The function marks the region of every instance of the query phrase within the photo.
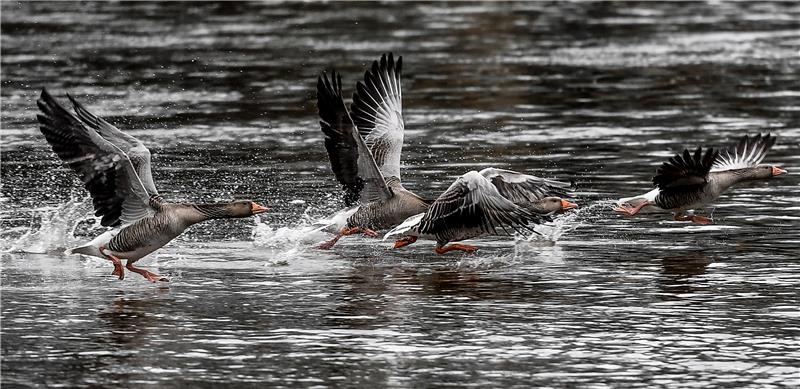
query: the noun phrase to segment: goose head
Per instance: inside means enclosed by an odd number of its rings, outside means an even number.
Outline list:
[[[227,215],[226,216],[233,218],[243,218],[266,212],[270,209],[250,200],[237,200],[222,206]]]
[[[578,208],[578,205],[567,200],[563,199],[559,197],[546,197],[534,203],[534,209],[543,213],[561,213],[566,211],[570,209]]]
[[[779,167],[775,166],[770,166],[772,175],[774,177],[789,173],[787,171]]]
[[[787,171],[779,167],[765,164],[761,164],[751,168],[747,168],[745,174],[746,178],[755,179],[765,179],[779,176],[787,173]]]

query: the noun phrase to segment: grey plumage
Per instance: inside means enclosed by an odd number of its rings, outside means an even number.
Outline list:
[[[410,216],[427,210],[429,203],[402,186],[399,171],[404,128],[402,117],[402,94],[400,82],[401,58],[394,62],[394,57],[390,54],[374,62],[371,69],[365,73],[364,81],[357,84],[357,91],[353,96],[352,115],[348,112],[343,100],[341,88],[341,75],[331,71],[331,79],[324,72],[317,80],[317,95],[320,123],[333,172],[344,189],[345,206],[358,202],[361,207],[347,219],[347,227],[356,228],[381,229],[393,227]]]
[[[150,193],[141,181],[127,154],[118,146],[101,136],[77,117],[58,104],[44,88],[37,103],[41,111],[37,116],[41,131],[57,155],[79,176],[87,190],[91,193],[96,216],[102,216],[101,222],[102,226],[116,226],[133,222],[144,216],[151,215],[155,212],[149,205],[149,197],[158,193],[153,189]]]
[[[536,205],[537,202],[553,197],[565,196],[569,184],[496,168],[487,168],[480,172],[472,171],[461,176],[433,202],[426,213],[408,218],[404,223],[386,234],[386,237],[395,235],[419,236],[436,240],[439,248],[450,242],[488,235],[510,235],[514,233],[534,233],[532,225],[550,221],[550,211]]]
[[[513,232],[534,232],[528,224],[541,222],[542,217],[519,206],[503,196],[491,182],[478,172],[472,171],[460,177],[443,193],[437,198],[421,221],[419,227],[419,234],[435,236],[438,244],[443,245],[451,241],[466,239],[483,235],[509,234]]]
[[[121,131],[114,126],[103,119],[96,116],[75,99],[71,95],[67,94],[68,99],[70,100],[77,115],[83,124],[96,131],[102,137],[118,147],[127,156],[134,168],[136,174],[149,195],[158,195],[152,175],[151,158],[151,154],[148,148],[140,141],[134,137]]]
[[[523,174],[514,171],[494,168],[487,168],[478,172],[483,176],[489,180],[502,196],[508,199],[517,205],[524,207],[546,197],[567,197],[567,190],[572,188],[572,184],[537,177]]]
[[[368,148],[356,129],[343,101],[341,90],[341,78],[336,72],[332,72],[332,83],[323,72],[319,79],[317,87],[318,105],[321,128],[326,137],[325,143],[334,172],[345,190],[345,201],[346,205],[356,200],[362,204],[374,201],[385,200],[391,197],[391,192],[387,186],[386,182]]]
[[[736,145],[725,149],[720,152],[712,165],[711,172],[719,172],[728,170],[732,170],[756,166],[762,162],[768,152],[776,142],[777,138],[768,133],[765,137],[760,133],[752,137],[744,135]]]
[[[109,259],[115,264],[115,274],[121,279],[125,276],[119,259],[127,259],[127,268],[154,282],[160,278],[155,274],[131,266],[134,262],[164,245],[182,233],[188,226],[205,220],[217,218],[242,217],[266,211],[264,207],[248,201],[240,201],[224,204],[174,204],[166,202],[159,196],[152,178],[149,150],[137,139],[121,131],[109,123],[93,114],[69,95],[75,110],[75,115],[62,107],[46,90],[42,90],[41,96],[37,103],[41,111],[37,116],[41,131],[59,158],[78,175],[91,195],[97,216],[102,216],[101,225],[117,228],[106,232],[81,247],[73,248],[68,252],[96,256]]]
[[[744,181],[769,178],[785,173],[782,169],[769,165],[760,164],[776,141],[776,137],[770,134],[764,135],[758,134],[754,136],[746,135],[740,138],[736,144],[720,151],[709,148],[704,151],[700,146],[692,153],[688,149],[672,157],[661,165],[653,179],[656,189],[643,195],[620,199],[618,211],[632,216],[642,210],[649,211],[665,210],[675,212],[679,216],[685,211],[701,208],[717,199],[724,191],[736,184]],[[711,223],[710,219],[701,222]]]
[[[410,216],[426,211],[429,207],[429,203],[410,191],[406,189],[396,181],[391,182],[392,195],[389,199],[367,203],[363,205],[352,215],[347,219],[347,227],[361,227],[376,230],[380,230],[393,227],[400,223]]]
[[[350,206],[357,203],[365,183],[363,178],[359,177],[358,166],[358,145],[354,136],[355,128],[350,118],[342,98],[341,87],[341,75],[333,71],[330,80],[325,72],[318,77],[317,90],[317,103],[321,129],[324,135],[324,142],[335,177],[342,184],[345,205]]]
[[[351,108],[353,120],[368,147],[384,177],[400,180],[400,167],[401,155],[404,137],[404,123],[402,115],[402,90],[401,86],[402,56],[395,61],[392,53],[382,55],[379,61],[373,61],[371,69],[365,71],[364,79],[356,84],[356,91],[353,95],[353,101]]]
[[[660,192],[656,197],[655,201],[658,206],[667,209],[675,208],[681,204],[690,204],[700,200],[708,182],[708,174],[714,162],[718,155],[718,151],[710,148],[703,153],[702,147],[698,147],[693,154],[685,149],[682,154],[678,154],[662,164],[652,182],[659,188]]]

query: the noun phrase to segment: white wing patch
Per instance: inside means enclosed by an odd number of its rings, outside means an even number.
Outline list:
[[[774,144],[777,139],[770,134],[763,136],[758,133],[755,137],[745,136],[741,138],[736,146],[727,149],[720,152],[710,171],[715,172],[747,168],[756,166],[763,161],[767,153]]]
[[[401,155],[404,138],[404,123],[402,117],[402,103],[401,76],[402,58],[398,58],[396,62],[390,53],[381,57],[380,61],[374,61],[372,67],[365,74],[363,82],[357,82],[357,92],[353,95],[352,117],[383,176],[387,178],[394,177],[400,180],[400,167]]]

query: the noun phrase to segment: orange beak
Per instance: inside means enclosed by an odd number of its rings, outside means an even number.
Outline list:
[[[578,205],[575,203],[570,202],[562,199],[561,202],[562,209],[565,210],[571,209],[578,208]]]
[[[774,176],[778,176],[783,174],[787,174],[788,172],[782,168],[773,166],[772,169],[772,175]]]
[[[256,203],[252,203],[251,210],[252,215],[263,213],[269,211],[269,208],[268,208]]]

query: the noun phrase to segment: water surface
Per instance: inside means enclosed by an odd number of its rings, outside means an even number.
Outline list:
[[[657,165],[683,147],[724,146],[743,134],[770,130],[780,138],[766,160],[795,173],[800,167],[800,78],[800,6],[793,3],[476,3],[332,4],[43,3],[2,2],[2,10],[2,298],[2,386],[85,387],[261,385],[402,387],[453,386],[789,387],[800,385],[800,248],[800,200],[796,175],[741,186],[725,194],[712,210],[716,225],[692,226],[654,215],[627,220],[612,213],[609,200],[646,191]],[[436,256],[429,241],[396,252],[390,243],[352,236],[328,253],[311,248],[331,235],[312,231],[312,223],[341,209],[337,185],[329,168],[317,121],[314,88],[320,70],[334,68],[343,73],[347,95],[370,62],[388,50],[404,57],[404,185],[433,198],[464,172],[492,165],[580,183],[574,199],[584,207],[543,230],[546,237],[525,241],[483,239],[477,254]],[[173,201],[220,201],[249,197],[274,208],[257,220],[215,221],[196,226],[142,263],[170,277],[170,284],[152,285],[133,275],[118,282],[105,261],[61,255],[64,249],[97,234],[86,193],[56,158],[37,129],[35,101],[42,86],[59,96],[69,91],[97,113],[145,142],[153,153],[154,178],[162,196]]]

